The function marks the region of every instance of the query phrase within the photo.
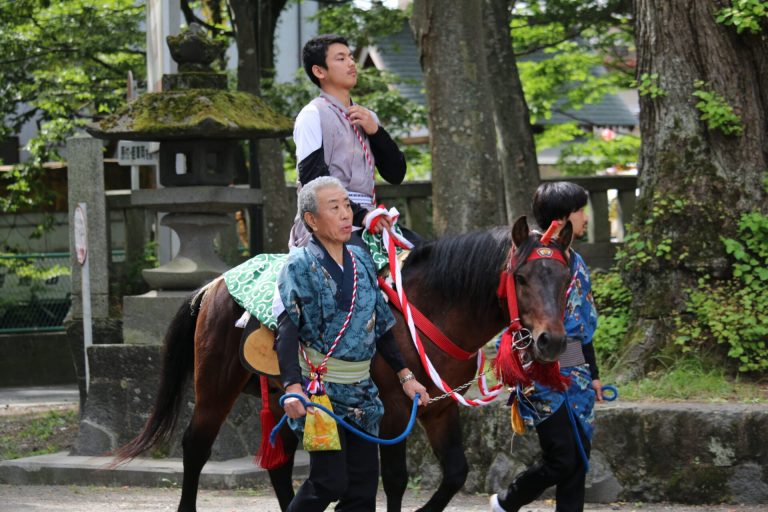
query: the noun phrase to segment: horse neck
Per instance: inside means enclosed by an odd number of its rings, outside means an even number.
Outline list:
[[[457,346],[468,352],[474,352],[480,349],[497,334],[502,330],[507,323],[500,305],[491,309],[476,306],[469,302],[451,303],[447,300],[437,297],[428,290],[421,287],[415,282],[406,282],[405,287],[410,303],[417,308]]]

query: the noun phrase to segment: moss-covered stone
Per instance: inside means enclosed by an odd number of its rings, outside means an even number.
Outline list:
[[[261,98],[245,92],[208,89],[193,89],[184,91],[173,91],[145,94],[100,122],[89,126],[88,130],[93,136],[106,139],[135,140],[157,140],[203,138],[219,138],[248,139],[286,136],[292,131],[292,120],[272,110]]]

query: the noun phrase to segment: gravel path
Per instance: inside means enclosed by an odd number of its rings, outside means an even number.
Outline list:
[[[121,487],[117,488],[62,486],[22,486],[0,485],[0,509],[4,512],[102,512],[110,511],[131,512],[172,512],[176,510],[180,493],[180,489]],[[254,490],[206,491],[201,490],[198,500],[198,512],[280,512],[276,500],[267,490]],[[585,512],[765,512],[766,506],[702,506],[698,507],[662,504],[604,504],[586,505]],[[456,497],[445,511],[450,512],[473,512],[488,511],[488,496],[462,495]],[[408,491],[403,510],[412,510],[425,503],[429,492]],[[554,508],[553,502],[539,501],[522,510],[537,512],[551,512]],[[377,510],[384,511],[384,494],[380,492]]]

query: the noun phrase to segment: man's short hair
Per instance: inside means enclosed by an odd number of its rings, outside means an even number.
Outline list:
[[[347,192],[342,184],[337,178],[329,176],[321,176],[303,185],[298,195],[298,214],[302,221],[310,232],[313,231],[304,219],[304,213],[309,212],[316,215],[318,210],[317,195],[318,191],[325,188],[336,187]]]
[[[346,38],[342,36],[334,34],[323,34],[315,37],[308,41],[303,47],[302,56],[303,64],[305,71],[312,82],[320,88],[319,80],[312,71],[312,66],[317,65],[327,70],[327,65],[326,60],[329,46],[333,44],[337,43],[349,46]]]
[[[562,219],[586,206],[588,201],[588,192],[582,187],[574,183],[565,181],[547,182],[541,184],[534,195],[532,206],[533,214],[540,229],[545,230],[549,227],[552,221]]]

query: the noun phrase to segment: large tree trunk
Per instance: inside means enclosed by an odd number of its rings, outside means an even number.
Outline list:
[[[497,151],[504,187],[507,222],[511,225],[519,215],[531,215],[531,200],[540,180],[535,146],[528,107],[524,95],[510,36],[511,8],[509,0],[484,0],[485,34],[485,42],[487,57],[488,76],[493,98],[492,110],[496,134]]]
[[[489,102],[489,77],[483,45],[483,3],[469,0],[416,0],[414,4],[412,26],[421,54],[421,61],[426,80],[431,140],[434,226],[436,234],[463,232],[498,224],[505,220],[500,173],[496,151],[494,121]]]
[[[640,126],[643,140],[639,165],[641,194],[638,201],[632,230],[645,245],[628,243],[629,257],[625,259],[625,277],[633,293],[634,301],[629,350],[619,364],[626,379],[642,374],[652,354],[671,340],[674,315],[684,310],[687,297],[686,289],[695,286],[698,276],[728,277],[731,269],[720,236],[734,236],[739,215],[750,210],[766,210],[766,199],[762,183],[768,166],[768,125],[765,118],[768,101],[768,42],[764,35],[738,35],[734,29],[715,23],[714,14],[728,3],[714,0],[635,0],[635,11],[638,57],[638,77],[656,75],[663,95],[641,97]],[[736,113],[741,116],[743,135],[727,135],[701,121],[693,93],[695,80],[706,81],[710,89],[725,97]]]
[[[286,200],[286,191],[280,143],[276,138],[249,142],[249,153],[251,186],[262,190],[264,201],[262,208],[251,208],[251,253],[264,252],[284,252],[287,247],[288,236],[295,212],[292,202]],[[274,74],[274,34],[278,18],[287,0],[229,0],[238,51],[238,89],[260,95],[262,78]]]

